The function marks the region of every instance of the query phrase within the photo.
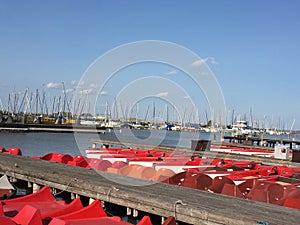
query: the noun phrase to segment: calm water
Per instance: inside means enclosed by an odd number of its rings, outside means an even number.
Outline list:
[[[50,133],[45,132],[37,133],[0,133],[0,147],[10,148],[11,147],[17,147],[21,149],[23,154],[28,156],[37,155],[43,155],[50,152],[54,152],[65,153],[73,155],[79,154],[86,148],[91,146],[91,139],[106,139],[119,140],[124,142],[128,142],[132,141],[137,143],[154,144],[160,144],[172,146],[190,147],[192,139],[209,139],[210,135],[205,133],[181,132],[171,132],[155,130],[135,130],[123,129],[121,130],[109,131],[105,134],[98,135],[94,134],[86,134],[82,133],[78,134],[68,133]]]
[[[34,155],[43,155],[50,152],[66,153],[75,156],[73,155],[81,154],[87,147],[91,147],[91,139],[97,138],[98,139],[106,139],[119,140],[123,142],[130,142],[150,144],[159,145],[159,144],[163,145],[185,147],[191,147],[191,140],[202,139],[207,140],[220,139],[219,135],[213,136],[215,135],[207,133],[189,132],[166,131],[160,130],[135,130],[123,129],[121,130],[109,131],[105,134],[98,135],[94,134],[87,134],[79,133],[81,134],[65,133],[0,133],[0,147],[6,147],[4,148],[15,147],[21,148],[23,155],[31,156]],[[300,134],[294,136],[295,140],[300,140]],[[287,139],[290,137],[284,136],[283,139]]]

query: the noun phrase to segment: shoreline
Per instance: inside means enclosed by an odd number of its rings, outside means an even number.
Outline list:
[[[69,125],[49,124],[22,124],[14,123],[10,124],[4,123],[0,123],[0,133],[3,132],[10,132],[14,133],[25,132],[58,132],[66,133],[64,132],[71,133],[76,133],[74,132],[83,133],[105,133],[106,129],[105,129],[101,127],[88,126],[76,125]]]

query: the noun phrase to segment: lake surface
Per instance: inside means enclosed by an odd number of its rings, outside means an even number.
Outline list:
[[[190,147],[192,139],[209,139],[210,135],[206,133],[188,132],[174,132],[155,130],[137,130],[123,129],[121,130],[111,130],[104,134],[100,134],[72,133],[58,133],[44,132],[36,133],[32,132],[26,133],[0,133],[0,147],[9,148],[17,147],[21,149],[23,154],[28,156],[37,155],[43,155],[52,152],[66,153],[73,155],[82,154],[81,151],[84,151],[86,148],[91,147],[91,139],[102,139],[119,140],[125,142],[131,142],[159,145],[159,144],[171,146]]]
[[[189,148],[191,145],[191,140],[196,140],[200,139],[207,140],[220,140],[220,135],[200,132],[193,132],[154,130],[138,130],[123,129],[119,130],[109,130],[104,134],[68,133],[50,133],[46,132],[36,133],[31,132],[29,133],[0,133],[0,147],[10,148],[11,147],[17,147],[21,149],[24,155],[30,156],[35,155],[41,156],[50,152],[56,152],[69,154],[73,156],[78,154],[82,154],[86,148],[91,147],[91,139],[103,139],[118,140],[122,142],[131,142],[158,145],[185,147]],[[294,135],[295,140],[300,140],[300,134]],[[289,139],[289,136],[283,136],[282,139]],[[276,139],[276,136],[272,137]]]

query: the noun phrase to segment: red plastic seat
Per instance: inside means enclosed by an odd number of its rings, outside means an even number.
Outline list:
[[[112,166],[112,163],[107,160],[97,159],[89,159],[88,162],[88,166],[86,167],[91,168],[102,171],[107,171],[108,168]]]
[[[131,224],[123,221],[118,217],[105,217],[101,218],[95,218],[85,219],[67,220],[63,220],[58,218],[54,218],[48,225],[133,225]]]
[[[3,225],[16,225],[16,223],[11,220],[12,219],[1,215],[0,216],[0,224]]]
[[[225,183],[222,189],[221,194],[222,194],[226,195],[240,198],[244,198],[244,196],[241,192],[239,188],[235,185],[233,184]]]
[[[230,184],[234,185],[234,181],[229,178],[225,176],[218,176],[216,177],[212,180],[212,184],[210,188],[209,189],[213,191],[215,193],[221,193],[222,190],[225,184]]]
[[[17,198],[13,199],[6,200],[2,200],[2,202],[5,206],[6,205],[14,203],[18,203],[35,202],[52,201],[56,201],[56,200],[53,195],[52,195],[49,187],[47,186],[45,186],[38,191],[32,194]]]
[[[300,199],[291,197],[287,197],[284,202],[283,205],[283,206],[291,208],[299,209],[300,211]]]
[[[24,225],[42,225],[41,215],[39,209],[37,209],[29,205],[27,205],[11,220],[13,221],[17,224]]]
[[[96,218],[107,217],[107,215],[103,209],[100,201],[98,200],[96,200],[88,206],[74,212],[57,217],[62,220],[68,220],[85,219]]]
[[[21,149],[19,148],[8,148],[5,152],[5,153],[15,155],[22,155]]]
[[[63,201],[56,201],[56,200],[52,194],[51,195],[50,188],[46,186],[42,188],[42,189],[35,193],[26,196],[13,199],[6,200],[2,200],[3,210],[6,216],[14,217],[24,206],[29,205],[35,208],[40,210],[41,214],[43,214],[63,208],[65,206],[65,202]]]
[[[84,167],[84,168],[88,166],[88,161],[87,163],[88,159],[87,158],[81,155],[78,155],[74,156],[74,157],[72,161],[68,161],[67,164],[70,165],[82,167]]]
[[[73,157],[67,154],[61,154],[54,152],[52,153],[50,153],[45,155],[41,157],[32,156],[34,157],[32,158],[40,158],[40,159],[48,161],[61,163],[66,164],[70,161],[73,161]]]
[[[71,213],[82,209],[83,207],[83,206],[79,198],[76,198],[69,204],[64,207],[44,214],[42,214],[42,217],[43,219],[57,217]]]
[[[152,225],[152,223],[149,216],[144,216],[142,219],[137,225]]]
[[[162,225],[176,225],[176,221],[174,217],[173,216],[169,216]]]
[[[128,165],[126,162],[120,161],[116,161],[113,163],[112,164],[111,168],[114,168],[119,169]]]

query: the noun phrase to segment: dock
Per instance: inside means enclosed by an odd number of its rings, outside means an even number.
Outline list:
[[[263,135],[261,137],[257,137],[239,136],[225,136],[223,137],[224,141],[228,142],[229,143],[233,143],[244,144],[250,146],[262,146],[274,148],[274,146],[278,144],[289,145],[291,150],[293,147],[293,145],[300,146],[300,141],[292,139],[265,138]]]
[[[91,139],[92,147],[103,146],[109,147],[110,146],[121,146],[125,148],[153,149],[168,151],[174,151],[186,153],[194,153],[200,156],[198,157],[214,158],[218,158],[232,160],[243,160],[259,162],[267,165],[271,165],[278,166],[278,165],[295,167],[300,167],[300,162],[293,162],[290,160],[271,158],[259,156],[246,155],[240,154],[219,152],[206,150],[207,151],[194,151],[189,148],[179,147],[175,147],[160,145],[152,145],[140,143],[125,142],[121,142],[117,140],[99,139]],[[238,147],[250,147],[248,146],[239,144]],[[220,145],[225,143],[213,143],[213,144]],[[226,144],[230,147],[230,142]],[[264,148],[270,150],[272,148]],[[233,146],[237,146],[235,143]]]
[[[300,210],[292,209],[270,204],[236,198],[207,192],[199,190],[149,181],[113,174],[77,167],[24,157],[5,154],[0,154],[0,174],[5,174],[12,179],[25,181],[32,186],[46,185],[50,186],[53,190],[69,192],[79,196],[83,196],[94,199],[100,199],[101,201],[126,207],[135,211],[149,213],[163,217],[167,217],[171,215],[175,216],[177,221],[189,224],[238,225],[253,225],[260,221],[265,221],[272,225],[275,224],[293,225],[298,223],[300,219]]]
[[[90,126],[78,125],[69,125],[49,124],[21,124],[13,123],[15,124],[0,123],[0,132],[48,132],[69,133],[105,133],[106,128]]]

